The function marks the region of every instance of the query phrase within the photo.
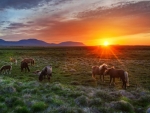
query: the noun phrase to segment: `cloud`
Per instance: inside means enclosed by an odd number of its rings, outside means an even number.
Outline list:
[[[120,17],[124,16],[123,17],[127,16],[138,15],[146,13],[150,13],[150,1],[140,1],[142,2],[130,3],[131,2],[127,3],[118,3],[115,7],[115,4],[110,7],[106,8],[102,7],[98,7],[97,9],[93,10],[88,10],[83,12],[79,12],[77,16],[79,18],[98,18],[102,17],[100,18],[104,17],[106,18],[110,17],[108,18],[116,17]]]
[[[22,9],[29,9],[34,8],[40,6],[44,6],[42,5],[46,4],[50,3],[50,5],[54,5],[53,6],[61,4],[72,0],[0,0],[0,10],[7,9],[7,8]]]
[[[5,27],[8,29],[17,29],[25,27],[28,27],[28,25],[21,23],[10,23],[9,27]]]

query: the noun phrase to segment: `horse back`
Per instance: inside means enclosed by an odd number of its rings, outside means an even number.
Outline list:
[[[115,77],[121,78],[124,77],[124,70],[118,70],[114,69],[110,71],[110,76]]]
[[[93,66],[92,69],[92,73],[94,74],[98,74],[99,76],[99,67],[97,66]]]

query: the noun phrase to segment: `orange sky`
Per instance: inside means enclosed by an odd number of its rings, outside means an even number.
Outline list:
[[[44,0],[29,1],[29,3],[24,4],[24,1],[19,1],[15,0],[15,4],[2,0],[0,3],[0,8],[1,6],[0,13],[1,16],[0,21],[0,38],[9,41],[15,41],[23,39],[35,38],[50,43],[58,43],[66,41],[71,41],[82,42],[86,45],[102,45],[106,41],[113,45],[117,44],[122,45],[150,45],[150,1],[138,0],[132,1],[134,0],[127,0],[126,2],[122,2],[122,0],[115,1],[109,0],[94,0],[90,1],[84,0],[80,1],[72,0],[63,1],[59,0],[49,0],[49,2],[44,2]],[[38,5],[42,2],[41,6]]]

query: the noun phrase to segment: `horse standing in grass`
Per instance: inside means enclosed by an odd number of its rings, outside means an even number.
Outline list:
[[[100,75],[100,80],[102,80],[102,75],[103,77],[103,82],[104,80],[104,73],[107,68],[107,65],[105,64],[103,64],[99,66],[93,66],[92,69],[92,79],[93,77],[96,81],[95,75]]]
[[[1,73],[2,71],[5,75],[5,72],[7,74],[11,74],[12,66],[10,65],[5,65],[1,67],[0,72]]]
[[[25,62],[30,63],[32,64],[30,65],[34,65],[35,62],[34,59],[30,58],[26,58],[22,60]]]
[[[41,70],[43,71],[37,71],[37,73],[39,76],[39,81],[42,81],[43,79],[43,77],[44,79],[46,75],[47,77],[47,78],[50,82],[50,78],[52,75],[52,67],[49,65],[45,67]]]
[[[120,78],[121,79],[123,84],[122,83],[122,88],[125,88],[125,90],[128,85],[129,87],[129,81],[128,72],[125,71],[120,69],[116,69],[114,67],[107,69],[104,74],[105,75],[110,75],[110,86],[112,82],[112,78],[113,78],[113,82],[115,82],[115,78]]]
[[[11,66],[13,62],[14,63],[17,65],[17,59],[10,57]]]
[[[25,73],[27,69],[29,73],[30,71],[30,70],[28,66],[28,63],[24,61],[22,61],[21,64],[21,71],[22,73],[23,69],[25,69]]]

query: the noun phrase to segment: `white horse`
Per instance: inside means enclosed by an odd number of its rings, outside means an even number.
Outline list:
[[[107,65],[105,64],[103,64],[99,66],[93,66],[92,69],[92,79],[93,77],[96,81],[95,75],[99,75],[100,77],[100,81],[101,79],[102,81],[101,76],[103,76],[103,82],[104,80],[104,73],[106,69],[107,71]]]
[[[11,66],[13,62],[14,63],[17,65],[17,59],[10,57]]]

